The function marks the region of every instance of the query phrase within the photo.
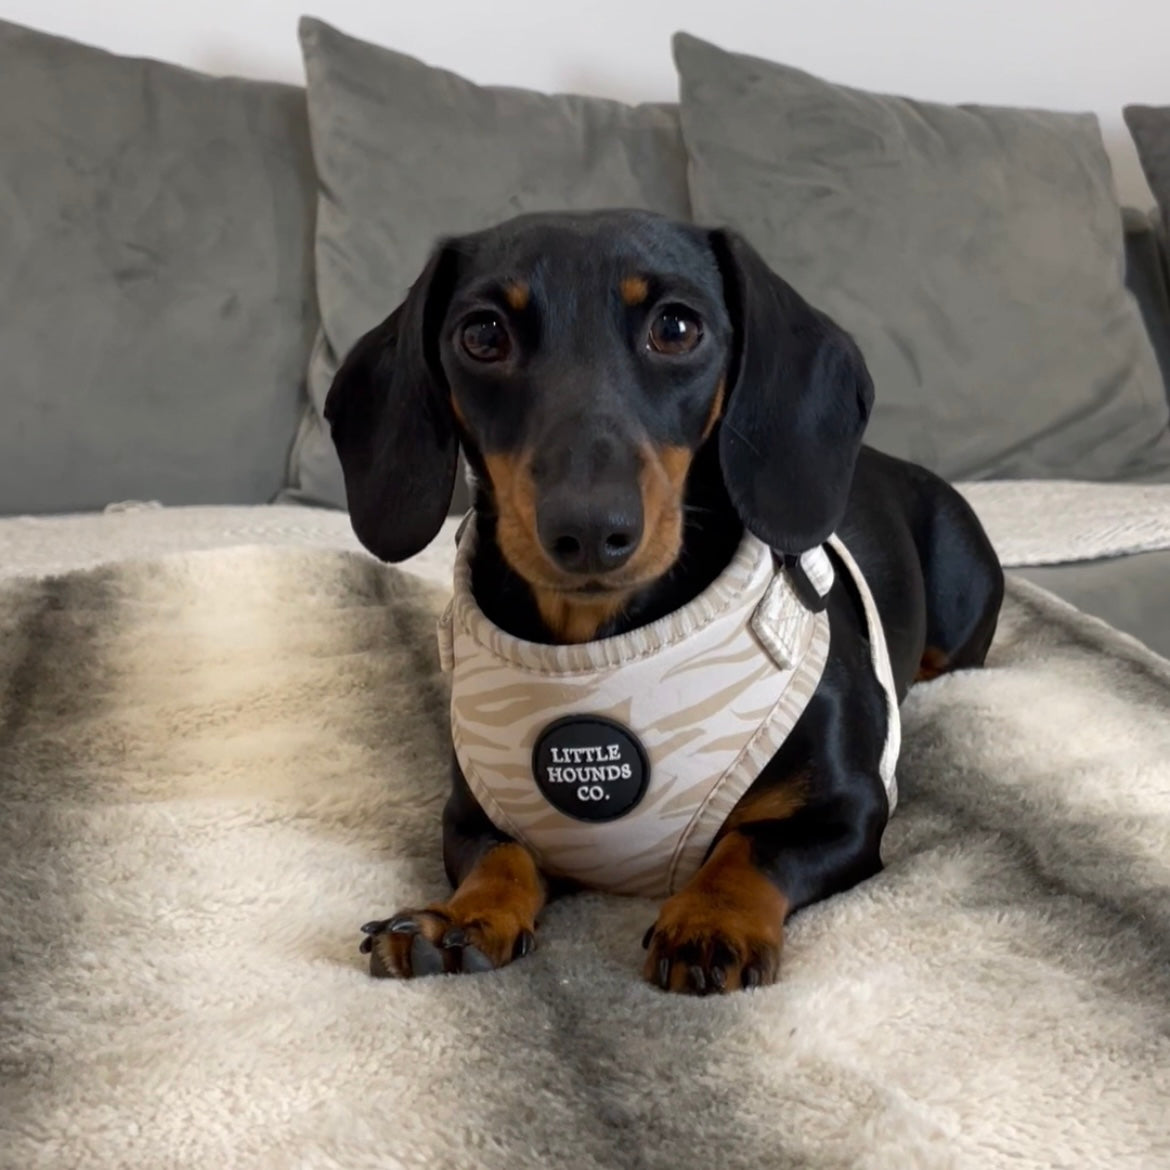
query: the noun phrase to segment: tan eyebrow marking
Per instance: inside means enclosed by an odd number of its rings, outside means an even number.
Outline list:
[[[645,278],[638,276],[628,276],[621,281],[619,287],[620,295],[624,304],[631,307],[642,303],[647,298],[649,290],[648,283]]]
[[[530,290],[528,284],[522,281],[514,281],[507,284],[504,289],[505,297],[509,305],[516,311],[521,311],[527,307],[530,297]]]

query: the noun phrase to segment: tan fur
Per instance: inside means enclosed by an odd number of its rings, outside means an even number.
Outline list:
[[[536,527],[535,493],[527,455],[491,454],[483,457],[496,497],[498,514],[497,538],[501,552],[507,562],[531,587],[543,620],[557,639],[566,643],[592,641],[601,625],[615,617],[625,603],[626,593],[618,592],[594,599],[572,597],[563,591],[571,583],[549,560],[540,543]],[[566,580],[565,586],[558,583],[558,576]]]
[[[681,446],[655,446],[647,444],[642,447],[643,464],[640,479],[644,524],[644,535],[640,546],[628,564],[628,570],[640,579],[652,579],[664,573],[677,559],[681,546],[683,523],[682,501],[686,478],[694,455],[689,448]]]
[[[722,838],[705,864],[686,886],[661,906],[643,971],[648,981],[656,982],[661,961],[670,962],[669,991],[686,991],[690,964],[707,965],[717,946],[728,949],[735,959],[726,969],[725,991],[741,988],[744,968],[750,964],[759,967],[763,984],[773,983],[778,976],[784,924],[789,904],[780,891],[752,864],[750,841],[736,831]]]
[[[949,663],[946,655],[941,651],[928,645],[923,652],[919,667],[914,682],[930,681],[949,671]]]
[[[601,627],[614,618],[625,605],[628,594],[623,592],[593,600],[572,598],[553,591],[536,588],[534,592],[542,618],[559,641],[567,644],[588,642],[596,638]]]
[[[641,304],[645,301],[649,293],[648,282],[641,276],[628,276],[621,281],[619,287],[620,296],[624,304],[631,307]]]
[[[512,960],[517,942],[524,931],[534,932],[537,918],[546,901],[546,888],[531,854],[521,844],[510,843],[497,846],[486,853],[447,902],[433,904],[422,911],[404,912],[414,918],[421,934],[436,946],[441,946],[443,937],[453,929],[462,929],[468,945],[475,947],[497,967],[504,966]],[[407,977],[411,975],[410,955],[413,939],[411,934],[387,932],[374,937],[373,950],[383,971],[392,976]]]
[[[721,379],[716,390],[702,435],[702,441],[706,441],[721,416],[725,398],[725,379]]]
[[[531,476],[528,453],[518,455],[498,453],[484,456],[485,466],[495,492],[498,512],[497,537],[504,560],[530,584],[543,619],[558,640],[574,644],[595,639],[599,629],[621,612],[632,589],[665,573],[678,557],[682,538],[682,498],[694,452],[684,446],[642,447],[643,463],[639,478],[644,518],[644,534],[640,545],[622,572],[622,579],[631,583],[627,590],[616,580],[614,590],[601,597],[575,596],[570,591],[574,581],[554,566],[540,544],[536,521],[536,489]]]
[[[552,568],[540,545],[536,527],[535,486],[530,473],[528,455],[497,453],[482,456],[495,494],[498,512],[497,537],[502,554],[511,567],[531,584],[547,580]]]
[[[530,287],[525,281],[514,281],[506,285],[504,290],[506,299],[511,308],[518,312],[523,311],[528,306],[530,299]]]
[[[512,947],[522,930],[535,930],[536,919],[547,900],[545,886],[532,855],[522,845],[511,843],[497,846],[484,855],[448,901],[440,907],[452,921],[470,928],[482,941],[473,943],[498,964],[511,958]]]
[[[728,818],[724,831],[730,831],[742,826],[763,821],[785,820],[806,805],[808,794],[808,777],[801,773],[758,791],[752,789],[744,796]]]

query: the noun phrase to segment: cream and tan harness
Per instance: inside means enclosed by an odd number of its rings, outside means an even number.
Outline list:
[[[822,603],[832,585],[834,568],[823,546],[803,554],[794,570],[784,568],[761,541],[747,533],[723,574],[691,603],[657,621],[615,637],[572,646],[523,642],[499,629],[481,612],[470,591],[475,524],[468,523],[459,541],[453,599],[439,622],[440,655],[451,678],[451,725],[456,756],[474,794],[495,826],[529,846],[546,872],[572,878],[594,889],[662,898],[680,888],[698,869],[721,825],[796,724],[818,686],[830,647],[829,619]],[[874,600],[853,558],[835,535],[827,541],[855,582],[865,606],[874,668],[887,696],[888,720],[881,769],[892,813],[896,800],[895,766],[900,742],[900,722],[886,642]],[[620,729],[629,729],[648,772],[639,800],[615,819],[588,819],[604,812],[609,795],[631,790],[631,770],[641,767]],[[549,727],[574,722],[575,716],[600,737],[593,748],[544,747],[533,757]],[[817,595],[797,586],[801,575]]]

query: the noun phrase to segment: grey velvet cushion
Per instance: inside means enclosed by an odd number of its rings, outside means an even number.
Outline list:
[[[1161,211],[1164,233],[1170,238],[1170,107],[1157,107],[1132,105],[1124,108],[1124,117],[1136,145],[1142,167]]]
[[[689,215],[685,157],[675,108],[655,105],[631,107],[612,101],[479,86],[406,56],[354,39],[319,21],[305,17],[301,22],[313,147],[320,184],[317,243],[318,294],[324,328],[309,371],[313,409],[306,415],[293,461],[294,497],[339,505],[345,502],[340,469],[319,412],[339,361],[358,338],[398,305],[439,237],[481,229],[522,212],[624,206],[646,208],[684,219]]]
[[[292,87],[212,78],[156,62],[126,59],[5,23],[0,25],[0,513],[84,510],[131,498],[178,503],[264,502],[281,489],[301,409],[305,363],[316,323],[311,267],[315,191],[303,93]]]
[[[934,468],[948,477],[1156,478],[1170,471],[1168,410],[1156,361],[1135,303],[1124,287],[1121,219],[1100,134],[1094,117],[970,106],[950,107],[875,95],[833,85],[794,69],[730,53],[680,33],[674,43],[694,217],[739,228],[781,275],[856,336],[875,378],[878,402],[867,437],[875,446]]]

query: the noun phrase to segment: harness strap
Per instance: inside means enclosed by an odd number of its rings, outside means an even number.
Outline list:
[[[834,534],[828,542],[858,585],[866,617],[872,665],[886,698],[887,714],[886,738],[879,766],[880,774],[888,795],[890,815],[895,809],[898,797],[896,767],[901,741],[901,719],[891,662],[883,627],[872,592],[864,583],[864,577],[846,545]]]

